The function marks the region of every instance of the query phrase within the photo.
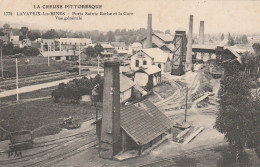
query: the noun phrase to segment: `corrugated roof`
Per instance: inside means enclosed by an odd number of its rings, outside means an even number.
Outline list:
[[[170,34],[164,33],[152,33],[161,39],[165,42],[172,42],[174,38],[175,37]]]
[[[127,77],[122,74],[120,74],[120,92],[123,92],[134,86],[135,84],[131,79]]]
[[[124,131],[139,145],[143,145],[148,143],[169,129],[173,127],[173,122],[156,107],[153,103],[148,100],[144,100],[144,101],[128,106],[125,108],[121,109],[120,114],[121,126]]]
[[[168,58],[169,58],[169,54],[165,52],[159,48],[149,48],[145,49],[142,49],[142,51],[155,60],[154,61],[154,62],[158,62],[163,63],[167,62]]]

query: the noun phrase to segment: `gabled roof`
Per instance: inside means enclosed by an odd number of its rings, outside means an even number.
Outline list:
[[[145,100],[140,102],[126,107],[122,109],[121,108],[120,114],[121,128],[139,145],[143,145],[148,143],[169,129],[173,127],[173,122],[156,107],[153,103],[148,100]]]
[[[170,34],[164,33],[152,33],[161,39],[165,42],[172,42],[174,38],[175,37]]]
[[[165,44],[161,47],[160,48],[164,47],[163,46],[167,47],[170,51],[173,51],[174,50],[174,46],[171,42],[170,44]]]
[[[129,89],[134,86],[135,86],[135,84],[131,79],[127,77],[122,74],[120,74],[120,92],[123,92]]]
[[[151,65],[153,66],[149,66],[149,68],[143,69],[141,68],[134,72],[144,72],[149,75],[154,74],[162,71],[161,70],[161,69],[155,65]]]
[[[226,50],[230,51],[236,58],[237,61],[241,64],[242,64],[241,56],[235,51],[231,48],[226,48]]]
[[[132,47],[142,47],[142,44],[138,42],[136,42],[130,45]]]
[[[126,47],[126,46],[125,42],[111,42],[111,45],[114,47]]]
[[[158,62],[163,63],[167,62],[169,57],[170,57],[170,55],[159,48],[149,48],[145,49],[142,49],[141,51],[148,55],[150,57],[154,59],[154,62]]]

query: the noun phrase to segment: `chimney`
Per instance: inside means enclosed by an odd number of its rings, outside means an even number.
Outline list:
[[[104,78],[103,99],[103,114],[102,119],[101,140],[101,146],[105,150],[100,152],[100,157],[105,158],[113,158],[113,156],[117,154],[121,151],[121,147],[120,140],[121,140],[120,133],[120,92],[119,71],[119,62],[115,62],[111,61],[109,62],[105,62],[104,65]]]
[[[147,31],[147,44],[146,48],[152,48],[152,14],[148,14],[148,18]]]
[[[187,49],[186,64],[186,71],[190,71],[191,70],[192,62],[192,39],[193,23],[193,15],[190,15],[189,28],[188,38]]]
[[[199,36],[199,44],[204,44],[204,21],[200,21],[200,25]]]

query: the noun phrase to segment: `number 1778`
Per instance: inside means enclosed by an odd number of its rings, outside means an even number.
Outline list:
[[[4,16],[12,16],[12,12],[4,12]]]

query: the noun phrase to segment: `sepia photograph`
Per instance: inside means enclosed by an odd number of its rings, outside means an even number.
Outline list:
[[[11,0],[0,0],[0,167],[260,167],[260,92],[258,93],[260,86],[260,0]]]

